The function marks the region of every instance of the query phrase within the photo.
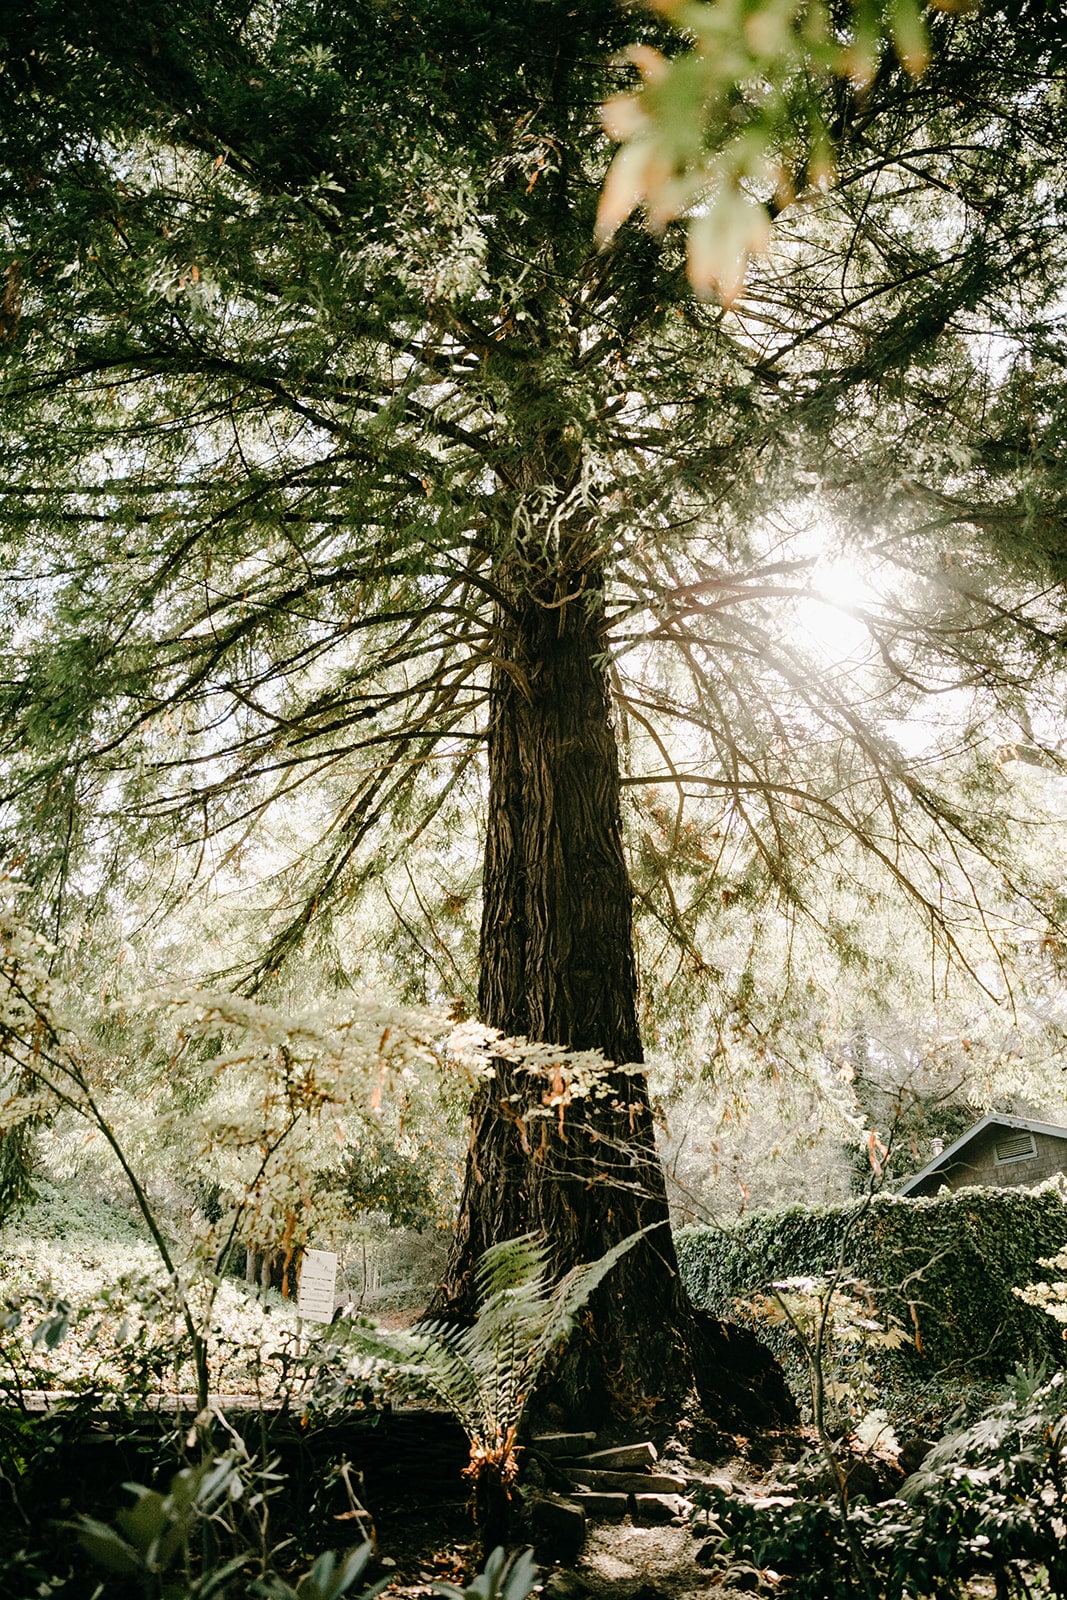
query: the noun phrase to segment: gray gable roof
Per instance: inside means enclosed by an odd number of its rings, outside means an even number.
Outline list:
[[[953,1164],[953,1158],[987,1129],[993,1126],[1044,1134],[1067,1142],[1067,1127],[1049,1124],[1022,1117],[992,1113],[983,1117],[903,1184],[899,1192],[902,1196],[906,1196],[941,1169]]]

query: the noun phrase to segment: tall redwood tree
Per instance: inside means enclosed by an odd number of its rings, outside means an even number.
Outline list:
[[[998,469],[993,448],[967,483],[958,482],[958,415],[989,434],[988,374],[954,324],[966,316],[995,325],[1006,279],[1029,272],[1035,304],[1055,294],[1058,221],[1046,202],[1061,115],[1029,16],[1006,44],[1002,19],[945,21],[930,77],[917,87],[888,63],[861,104],[849,90],[828,91],[843,173],[838,192],[781,220],[786,249],[759,268],[740,313],[692,301],[681,244],[626,225],[603,252],[592,241],[597,197],[609,157],[598,107],[631,73],[618,54],[656,26],[613,0],[415,0],[415,4],[140,0],[9,1],[0,20],[0,161],[2,165],[0,525],[10,565],[0,716],[8,853],[29,857],[42,920],[53,932],[90,915],[99,886],[176,862],[196,873],[216,840],[238,841],[300,791],[313,841],[289,872],[245,981],[283,987],[286,964],[420,838],[465,776],[489,773],[478,996],[483,1019],[510,1034],[603,1054],[614,1066],[600,1094],[559,1106],[554,1082],[504,1065],[476,1098],[463,1206],[441,1303],[468,1303],[472,1262],[490,1240],[536,1228],[549,1237],[561,1268],[651,1226],[600,1297],[596,1330],[560,1391],[632,1410],[701,1379],[722,1404],[724,1346],[698,1328],[680,1290],[644,1078],[614,701],[626,707],[628,753],[644,788],[722,796],[723,831],[746,840],[776,895],[795,894],[790,849],[802,826],[824,857],[854,834],[952,944],[920,844],[885,845],[903,815],[919,814],[957,850],[986,850],[989,838],[866,722],[834,678],[810,674],[771,614],[804,598],[818,555],[784,550],[766,517],[812,489],[897,529],[903,558],[918,563],[944,542],[920,496],[943,494],[952,469],[962,519]],[[975,670],[974,626],[947,626],[945,605],[885,634],[885,694],[912,691],[924,671]],[[931,235],[923,205],[949,189],[961,199],[956,232]],[[1024,97],[990,93],[1027,51],[1035,69]],[[684,918],[668,894],[658,912],[685,943]],[[976,584],[950,602],[988,620]]]

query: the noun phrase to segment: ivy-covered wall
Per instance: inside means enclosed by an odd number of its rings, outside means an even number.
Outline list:
[[[1000,1375],[1018,1362],[1048,1356],[1062,1362],[1067,1356],[1059,1324],[1014,1297],[1011,1289],[1046,1275],[1036,1263],[1067,1245],[1067,1205],[1055,1188],[1033,1192],[970,1188],[932,1198],[908,1199],[886,1194],[823,1208],[797,1207],[755,1214],[724,1227],[691,1227],[681,1230],[676,1241],[683,1280],[694,1302],[727,1319],[735,1315],[734,1300],[791,1276],[825,1276],[841,1266],[846,1276],[861,1277],[878,1292],[878,1304],[899,1317],[911,1341],[894,1359],[928,1370],[961,1364],[977,1375]]]

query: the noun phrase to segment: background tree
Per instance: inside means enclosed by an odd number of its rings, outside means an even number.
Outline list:
[[[301,0],[271,9],[157,2],[120,15],[89,0],[71,7],[12,7],[4,21],[5,376],[0,515],[10,567],[3,707],[7,835],[52,930],[90,929],[103,901],[122,908],[168,864],[176,882],[254,857],[276,885],[260,945],[240,973],[250,990],[282,994],[301,947],[345,978],[337,932],[347,909],[489,779],[477,1001],[486,1023],[615,1062],[598,1095],[564,1105],[558,1074],[501,1068],[476,1099],[467,1186],[442,1304],[468,1305],[474,1258],[495,1237],[542,1229],[565,1267],[668,1215],[642,1061],[621,792],[635,799],[649,898],[684,959],[700,971],[699,917],[671,888],[675,864],[726,905],[770,896],[850,949],[830,869],[846,837],[864,841],[876,878],[915,907],[944,959],[976,971],[974,933],[1008,944],[1019,915],[1055,916],[1057,904],[1018,871],[982,922],[974,898],[974,864],[1002,851],[1004,774],[969,731],[935,768],[896,739],[949,690],[1010,728],[1055,642],[1054,606],[980,564],[1009,540],[975,512],[997,450],[995,416],[1031,350],[1062,277],[1053,184],[1063,135],[1050,46],[1029,21],[1010,29],[1000,13],[945,22],[933,72],[916,86],[887,58],[865,94],[828,90],[841,171],[837,190],[791,210],[735,313],[691,301],[680,243],[625,226],[600,250],[592,226],[609,151],[597,132],[600,102],[629,77],[620,49],[661,38],[654,24],[610,5],[413,5],[397,17],[368,0],[338,13]],[[611,1279],[572,1391],[623,1407],[687,1384],[699,1344],[662,1225]],[[795,634],[805,603],[825,603],[828,541],[865,547],[878,595],[862,607],[867,656],[850,670],[814,662]],[[264,830],[298,806],[305,848],[291,850]],[[963,522],[977,554],[958,559],[945,531]],[[1028,552],[1030,511],[1005,514]]]

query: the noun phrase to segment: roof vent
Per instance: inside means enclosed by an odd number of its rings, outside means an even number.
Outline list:
[[[1033,1158],[1037,1153],[1036,1145],[1032,1132],[1021,1130],[1012,1133],[996,1141],[994,1148],[995,1164],[1003,1164]]]

